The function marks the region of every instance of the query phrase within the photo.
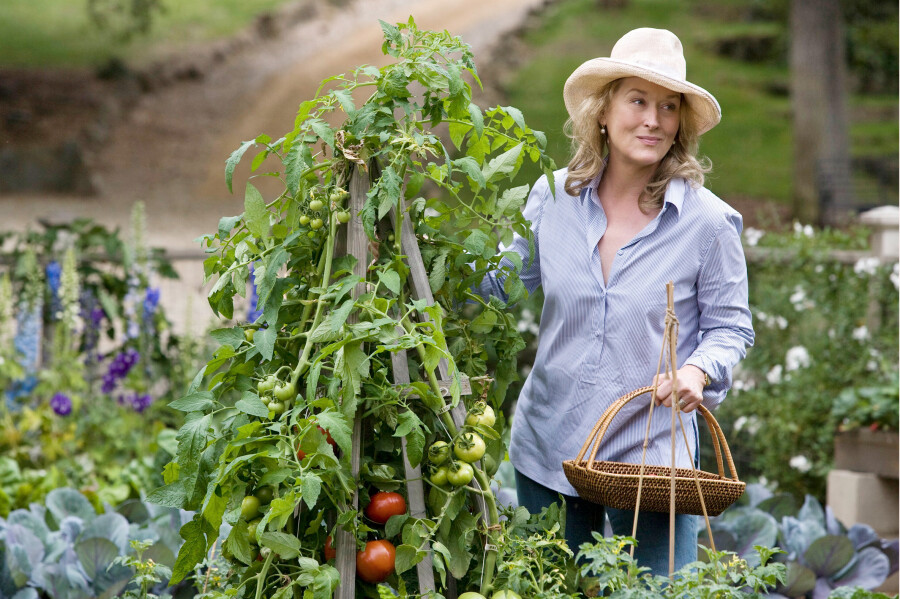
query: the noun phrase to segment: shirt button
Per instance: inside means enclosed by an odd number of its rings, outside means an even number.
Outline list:
[[[620,256],[624,254],[624,250],[622,250],[620,249],[616,254]]]

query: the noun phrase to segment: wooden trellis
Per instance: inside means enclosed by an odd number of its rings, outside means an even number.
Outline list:
[[[356,258],[353,274],[364,280],[368,261],[368,242],[360,215],[369,187],[369,175],[356,166],[350,180],[349,210],[352,215],[346,229],[346,253]],[[415,234],[409,219],[402,219],[400,246],[405,254],[410,272],[408,279],[410,296],[431,305],[434,301],[424,264]],[[356,599],[356,544],[353,535],[339,528],[336,535],[336,567],[340,576],[340,582],[334,594],[335,599]],[[426,518],[424,485],[420,466],[412,467],[408,459],[406,440],[401,439],[410,517]],[[419,592],[423,595],[435,590],[435,581],[430,548],[426,548],[428,555],[417,566]],[[361,418],[358,414],[354,421],[352,441],[351,472],[354,480],[359,481],[360,453],[362,442]],[[392,357],[394,384],[403,385],[410,382],[406,350],[395,352]],[[441,391],[448,397],[451,384],[447,359],[442,358],[438,365]],[[465,404],[461,401],[454,407],[447,406],[454,424],[460,429],[464,424],[466,413]],[[444,595],[449,599],[457,599],[453,577],[448,577],[448,588]],[[461,378],[460,395],[470,394],[472,389],[467,378]],[[361,282],[352,290],[353,299],[365,292],[365,282]],[[478,495],[479,507],[487,525],[487,509],[482,497]],[[358,510],[358,495],[354,493],[351,509]],[[473,480],[471,484],[484,491],[477,481]],[[396,214],[391,211],[391,222],[395,223]],[[428,315],[420,314],[420,318],[426,319]]]

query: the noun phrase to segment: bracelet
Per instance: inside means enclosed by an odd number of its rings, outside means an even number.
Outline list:
[[[705,380],[704,383],[704,388],[710,386],[711,384],[711,380],[708,374],[704,371]]]

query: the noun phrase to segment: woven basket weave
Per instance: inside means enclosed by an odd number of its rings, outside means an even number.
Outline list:
[[[652,391],[652,387],[643,387],[621,397],[606,410],[596,424],[575,460],[563,461],[564,472],[581,498],[617,509],[635,509],[640,482],[640,511],[669,512],[672,469],[668,467],[603,461],[595,461],[600,444],[613,418],[623,406],[636,397]],[[675,513],[703,515],[713,516],[717,515],[743,495],[746,483],[739,481],[729,448],[722,429],[709,410],[700,405],[699,410],[711,431],[718,469],[718,474],[687,468],[676,468],[674,472],[675,484]],[[732,476],[728,477],[724,474],[723,452]],[[587,460],[584,456],[593,443],[593,448]]]

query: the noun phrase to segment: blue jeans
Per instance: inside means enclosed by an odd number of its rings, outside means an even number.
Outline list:
[[[519,504],[535,515],[550,504],[565,500],[566,510],[565,538],[570,548],[577,554],[580,545],[585,542],[593,543],[592,531],[604,532],[605,517],[608,516],[613,533],[617,535],[632,536],[634,511],[614,509],[590,502],[579,497],[560,494],[527,477],[516,470],[517,495]],[[650,568],[653,574],[667,576],[669,572],[669,513],[640,511],[639,515],[634,556],[639,566]],[[697,559],[697,516],[677,513],[675,521],[675,571]]]

